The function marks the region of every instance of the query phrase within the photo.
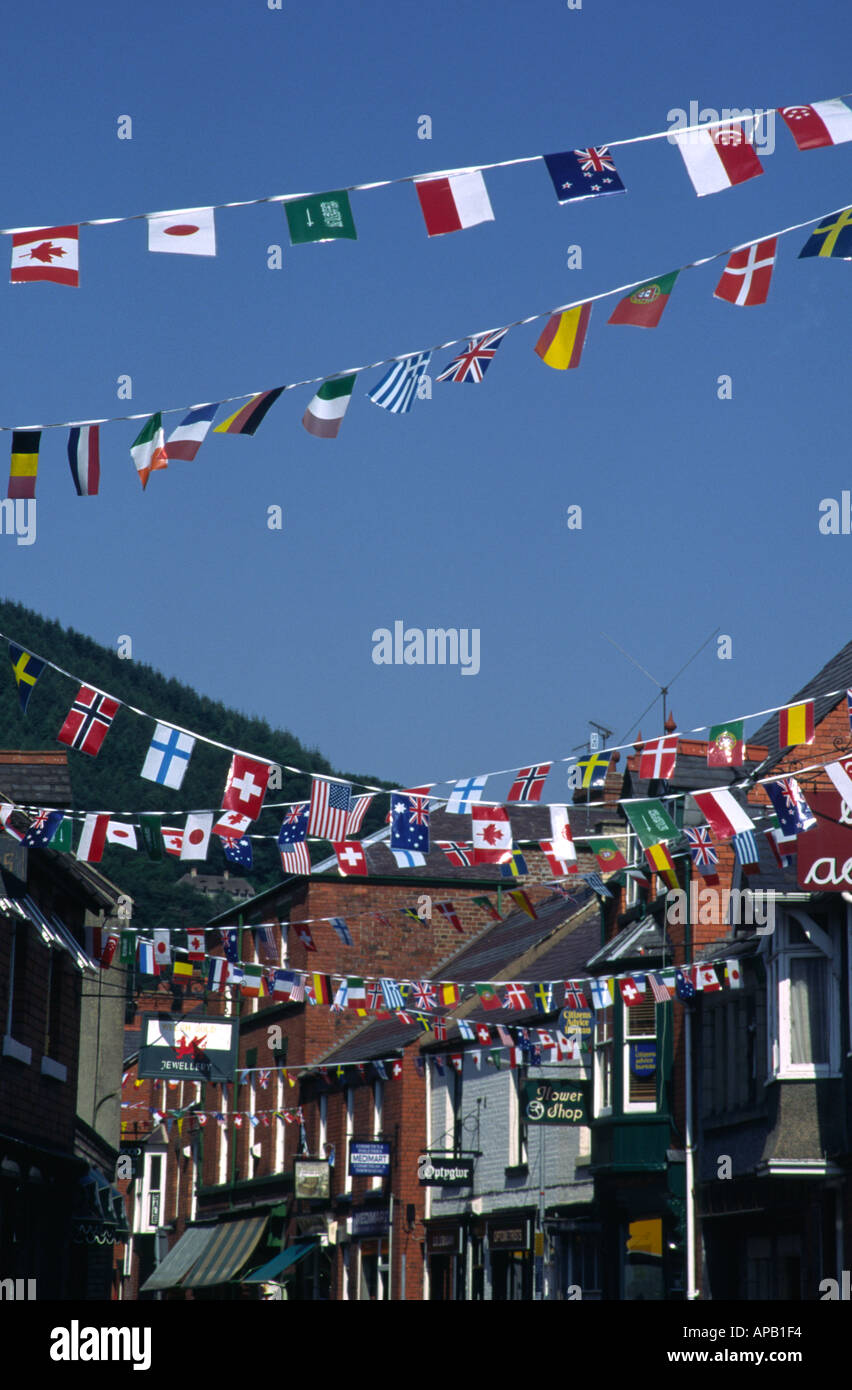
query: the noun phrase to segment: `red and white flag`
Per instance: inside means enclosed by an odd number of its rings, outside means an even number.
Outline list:
[[[671,137],[678,147],[697,195],[704,196],[746,181],[764,172],[761,164],[740,123],[673,132]]]
[[[126,823],[110,820],[108,824],[106,838],[109,843],[120,844],[133,850],[137,850],[137,838],[134,826]]]
[[[96,863],[102,859],[103,849],[107,839],[107,834],[110,818],[108,813],[100,814],[89,813],[85,818],[77,851],[76,858],[80,861]]]
[[[180,854],[181,860],[206,860],[213,820],[213,812],[188,813],[183,833]]]
[[[345,840],[351,800],[351,784],[344,782],[335,781],[315,776],[312,780],[308,834],[335,842]]]
[[[73,287],[79,287],[79,229],[76,225],[50,228],[13,233],[10,283],[26,283],[41,280]]]
[[[154,960],[160,966],[169,964],[172,958],[171,947],[171,938],[169,928],[160,928],[153,931],[154,945]]]
[[[101,969],[107,969],[111,964],[117,947],[119,943],[119,935],[116,933],[109,933],[106,938],[100,958],[99,962]]]
[[[299,941],[309,951],[317,951],[309,925],[300,922],[291,924],[292,929]]]
[[[233,757],[222,801],[223,809],[238,812],[252,820],[256,820],[260,813],[270,774],[270,764],[253,759],[236,753]]]
[[[705,992],[710,992],[720,990],[721,986],[714,967],[712,964],[706,964],[698,963],[695,968],[695,985],[697,990],[702,990]]]
[[[577,859],[576,849],[573,840],[568,809],[566,805],[551,804],[550,809],[552,853],[567,866],[575,866]],[[567,872],[575,871],[570,867],[562,871]]]
[[[729,988],[742,988],[742,978],[740,962],[733,959],[728,959],[725,963],[725,970],[727,977]]]
[[[513,844],[512,830],[506,811],[500,806],[476,804],[471,807],[472,825],[473,860],[475,864],[507,862],[510,858]]]
[[[311,864],[309,851],[305,840],[292,845],[288,850],[280,849],[281,862],[283,870],[289,874],[302,874],[309,875],[311,871]]]
[[[803,105],[778,108],[779,113],[791,132],[799,150],[807,150],[852,141],[852,109],[840,98]]]
[[[373,799],[373,794],[369,793],[352,799],[347,821],[347,837],[355,837],[359,832],[367,811]]]
[[[825,765],[825,771],[840,795],[843,802],[852,810],[852,778],[849,774],[852,767],[852,760],[845,764],[839,761],[835,761]]]
[[[82,685],[68,714],[57,736],[58,741],[93,756],[98,754],[112,721],[120,706],[120,702],[86,685]]]
[[[188,931],[187,936],[187,941],[188,959],[191,961],[200,961],[204,959],[205,955],[205,939],[203,931]]]
[[[441,235],[470,227],[489,220],[495,220],[482,172],[474,171],[414,182],[429,236]]]
[[[162,827],[161,831],[164,847],[166,852],[177,857],[181,857],[182,844],[183,840],[183,829],[175,828]]]
[[[553,840],[539,841],[539,848],[544,853],[551,871],[555,878],[562,878],[571,873],[578,873],[577,862],[571,863],[557,857],[554,848]]]
[[[733,252],[729,258],[721,278],[714,292],[714,296],[733,304],[748,307],[762,305],[767,301],[773,268],[775,264],[777,240],[773,237],[752,244],[746,248]]]
[[[368,872],[367,862],[362,843],[355,841],[334,842],[333,847],[336,855],[340,871],[344,876],[351,875],[359,875],[366,876]]]
[[[627,1006],[631,1007],[638,1003],[643,1002],[644,990],[640,990],[638,985],[633,977],[629,976],[617,979],[619,986],[622,998]]]
[[[220,818],[213,826],[211,831],[224,839],[239,839],[244,835],[252,822],[252,818],[237,811],[225,811],[220,814]]]
[[[214,208],[196,208],[187,210],[153,215],[148,217],[148,251],[214,256],[216,252]]]
[[[676,762],[678,735],[671,735],[646,742],[642,749],[639,766],[639,777],[644,780],[668,780],[673,774]]]
[[[463,933],[463,928],[454,905],[451,901],[444,901],[434,903],[435,909],[440,912],[447,922],[459,933]]]
[[[692,798],[707,821],[713,834],[719,839],[731,839],[735,834],[754,829],[755,825],[733,796],[731,792],[725,789],[692,792]]]

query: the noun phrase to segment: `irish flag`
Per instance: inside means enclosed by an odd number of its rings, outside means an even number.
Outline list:
[[[357,374],[327,380],[322,386],[310,402],[302,419],[303,427],[314,436],[321,438],[336,438],[351,398]]]
[[[146,488],[150,472],[168,467],[161,413],[157,413],[151,416],[131,446],[131,454],[139,475],[143,490]]]

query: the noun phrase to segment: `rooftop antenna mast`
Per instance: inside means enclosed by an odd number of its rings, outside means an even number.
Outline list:
[[[667,696],[673,684],[712,639],[721,630],[717,628],[710,634],[681,668],[665,685],[659,682],[645,667],[605,633],[600,634],[615,647],[656,685],[661,693],[662,705],[662,717],[663,733],[666,733],[667,705]],[[639,717],[640,720],[656,701],[657,696]]]

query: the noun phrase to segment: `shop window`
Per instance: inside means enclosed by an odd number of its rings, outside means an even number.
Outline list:
[[[612,1114],[613,1058],[614,1044],[613,1021],[613,1005],[595,1011],[594,1036],[594,1112],[597,1117]]]
[[[657,1102],[657,1062],[656,1005],[653,999],[624,1008],[624,1113],[655,1111]]]
[[[836,942],[827,929],[827,919],[797,910],[782,917],[776,928],[769,965],[769,1033],[773,1074],[782,1079],[804,1078],[839,1074],[839,987],[835,967]]]

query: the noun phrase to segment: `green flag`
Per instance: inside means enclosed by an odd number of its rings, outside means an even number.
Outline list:
[[[621,803],[630,824],[636,833],[643,849],[647,849],[656,844],[679,838],[681,832],[672,820],[661,801],[654,799],[646,800],[628,800]]]
[[[125,930],[120,933],[120,945],[119,960],[122,965],[132,965],[135,963],[136,951],[136,941],[137,935],[135,931],[131,930]]]
[[[139,825],[141,837],[149,858],[153,860],[163,859],[163,846],[161,830],[161,816],[156,814],[140,814]]]
[[[70,853],[72,849],[72,822],[70,818],[65,816],[58,826],[50,842],[50,848],[60,852]]]
[[[292,245],[342,238],[358,239],[347,192],[340,191],[311,195],[307,197],[286,202],[285,209]]]

